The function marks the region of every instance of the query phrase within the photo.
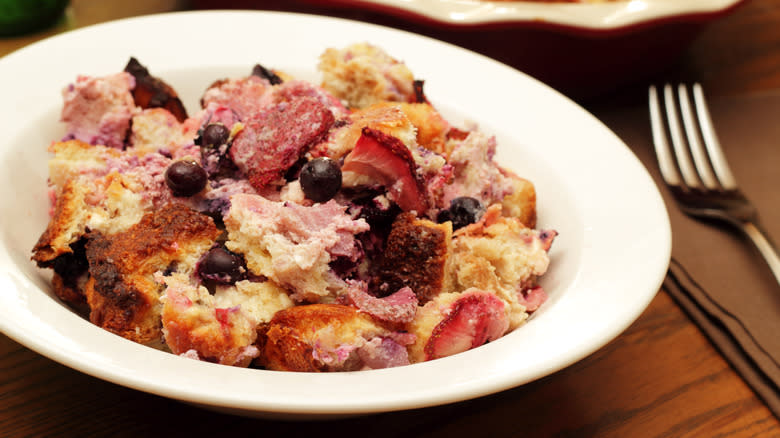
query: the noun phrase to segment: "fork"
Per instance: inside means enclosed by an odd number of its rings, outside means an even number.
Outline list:
[[[696,83],[692,86],[693,106],[686,85],[678,85],[676,95],[673,87],[667,83],[663,89],[663,97],[667,128],[664,129],[664,116],[661,110],[662,104],[655,86],[649,86],[649,106],[653,140],[662,177],[682,211],[692,217],[724,221],[741,229],[755,245],[768,264],[779,284],[780,282],[780,259],[775,245],[759,222],[756,208],[741,192],[729,167],[716,135],[701,85]],[[667,129],[673,146],[673,153],[667,138]]]

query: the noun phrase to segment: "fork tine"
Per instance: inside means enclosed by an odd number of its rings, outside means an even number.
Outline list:
[[[701,85],[696,82],[693,87],[694,100],[701,128],[702,135],[709,155],[709,159],[720,183],[725,190],[737,190],[737,183],[728,165],[724,154],[717,138]]]
[[[670,84],[665,84],[664,89],[664,99],[667,116],[667,122],[678,166],[682,175],[682,179],[687,186],[691,188],[701,188],[701,184],[691,160],[686,141],[683,136],[683,132],[680,125],[680,120],[677,109],[677,103],[674,94],[674,90]]]
[[[667,139],[663,123],[663,117],[661,113],[658,92],[655,86],[651,85],[649,89],[649,105],[652,134],[657,158],[662,177],[667,184],[675,186],[679,186],[681,181],[679,173],[677,170]]]
[[[687,88],[683,83],[678,86],[678,97],[689,148],[696,170],[701,181],[707,189],[718,189],[719,185],[711,167],[705,151],[700,140],[700,128],[703,136],[704,127],[698,125],[702,122],[695,119],[691,106],[691,101],[689,97]]]

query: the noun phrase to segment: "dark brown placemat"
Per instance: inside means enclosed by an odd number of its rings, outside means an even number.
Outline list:
[[[673,260],[664,287],[675,299],[776,415],[780,419],[780,286],[751,242],[738,231],[724,224],[700,221],[684,215],[677,207],[661,180],[653,149],[647,107],[643,105],[629,110],[594,110],[595,114],[630,147],[654,178],[666,202],[673,233]],[[780,108],[780,92],[759,95],[710,99],[710,109],[725,154],[742,190],[758,208],[761,222],[777,244],[780,234]]]

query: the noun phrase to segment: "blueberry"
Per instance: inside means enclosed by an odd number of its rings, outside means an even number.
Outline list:
[[[216,246],[207,252],[200,261],[197,269],[200,276],[205,280],[212,280],[220,283],[231,284],[244,278],[246,273],[246,268],[243,256],[232,252],[220,246]]]
[[[201,146],[206,147],[217,147],[227,142],[230,132],[226,126],[220,123],[209,123],[203,130],[201,137]]]
[[[358,217],[364,219],[371,225],[371,229],[380,228],[389,228],[394,220],[403,211],[394,203],[390,203],[385,207],[371,197],[354,200],[353,201],[359,208],[359,212]]]
[[[193,160],[180,160],[173,163],[166,169],[165,176],[166,183],[173,192],[174,196],[180,196],[184,197],[191,196],[198,193],[206,186],[207,180],[207,173],[200,165]]]
[[[316,158],[306,163],[301,170],[299,180],[304,194],[307,198],[317,202],[325,202],[332,198],[340,190],[342,182],[342,173],[339,164],[331,158]]]
[[[443,210],[437,215],[437,222],[442,223],[448,221],[452,221],[453,231],[476,222],[481,218],[485,211],[485,208],[478,199],[470,197],[459,197],[452,200],[449,209]]]

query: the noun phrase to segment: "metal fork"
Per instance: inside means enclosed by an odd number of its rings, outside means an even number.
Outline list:
[[[671,85],[666,84],[663,90],[667,128],[672,141],[673,153],[668,142],[658,90],[652,85],[649,89],[649,102],[652,133],[657,157],[662,177],[683,212],[693,217],[721,220],[731,224],[743,231],[755,245],[767,262],[776,279],[780,284],[780,259],[775,245],[759,222],[756,208],[741,192],[729,167],[716,135],[701,86],[697,83],[692,86],[694,112],[687,87],[683,84],[677,86],[677,94]]]

